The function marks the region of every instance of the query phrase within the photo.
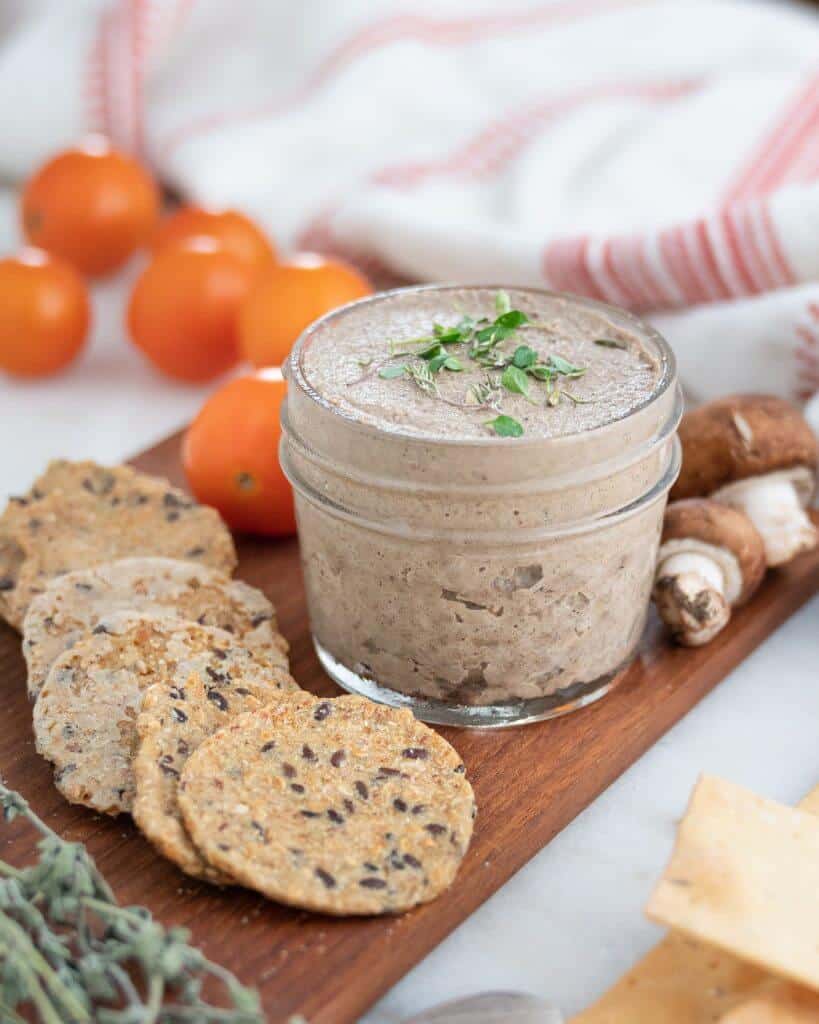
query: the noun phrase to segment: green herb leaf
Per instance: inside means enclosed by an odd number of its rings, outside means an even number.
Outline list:
[[[524,432],[523,427],[517,420],[507,415],[501,414],[492,420],[487,421],[486,425],[492,428],[497,435],[504,437],[518,437],[522,436]]]
[[[525,372],[514,365],[510,365],[504,371],[501,377],[501,383],[508,391],[529,397],[529,381]]]
[[[512,361],[514,366],[524,370],[528,369],[536,364],[538,360],[538,353],[529,346],[524,345],[518,347],[514,353]]]
[[[508,313],[511,309],[511,299],[506,291],[501,290],[496,293],[495,300],[495,309],[498,316]]]
[[[455,357],[444,352],[431,359],[428,363],[429,369],[433,374],[438,372],[442,369],[453,371],[462,371],[463,367],[460,361]]]
[[[496,325],[514,330],[528,323],[529,321],[527,315],[519,310],[511,310],[499,316],[495,321]]]
[[[429,359],[442,354],[445,352],[444,348],[439,339],[434,339],[433,341],[416,351],[416,355],[424,359]]]
[[[475,335],[476,340],[481,348],[487,349],[495,345],[504,340],[516,330],[511,327],[505,327],[500,325],[497,321],[478,331]]]
[[[594,344],[599,346],[622,350],[627,350],[628,346],[625,342],[613,339],[600,338],[598,339],[594,339]]]
[[[463,343],[466,339],[469,332],[463,333],[459,327],[455,326],[444,331],[438,336],[438,340],[442,345],[457,344]]]
[[[383,367],[379,372],[379,377],[386,379],[393,379],[401,377],[405,374],[407,368],[405,364]]]
[[[554,368],[545,364],[538,364],[529,368],[527,371],[530,375],[540,381],[551,381],[556,376],[557,372]]]
[[[586,368],[577,366],[560,356],[553,354],[549,356],[548,363],[552,367],[561,375],[572,377],[577,377],[582,375],[586,372]]]

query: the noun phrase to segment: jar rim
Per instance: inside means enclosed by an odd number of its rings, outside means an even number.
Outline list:
[[[488,284],[461,284],[451,282],[404,286],[376,293],[346,304],[324,315],[309,325],[298,338],[283,367],[285,377],[298,385],[301,393],[326,412],[336,417],[355,430],[369,437],[388,436],[406,444],[460,448],[490,448],[501,445],[521,449],[531,447],[571,444],[579,437],[593,437],[638,414],[662,398],[675,383],[677,374],[676,357],[669,343],[652,325],[621,307],[570,293],[531,286]],[[330,402],[309,383],[303,364],[305,350],[319,330],[354,311],[397,296],[430,292],[469,291],[497,291],[506,289],[554,299],[569,300],[579,308],[622,318],[638,333],[656,347],[662,369],[655,388],[647,397],[624,413],[589,429],[553,437],[529,436],[499,438],[495,436],[450,438],[419,434],[391,427],[388,431],[382,427],[359,419]]]

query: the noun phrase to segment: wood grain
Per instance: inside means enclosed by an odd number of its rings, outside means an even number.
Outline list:
[[[819,552],[770,575],[758,596],[710,646],[690,651],[667,645],[656,621],[649,622],[639,658],[609,696],[596,705],[551,723],[490,733],[442,730],[462,754],[477,795],[479,812],[473,844],[453,888],[436,902],[396,919],[337,920],[293,912],[238,888],[222,892],[187,878],[154,853],[126,817],[112,821],[65,803],[53,787],[49,767],[35,754],[18,635],[0,626],[0,664],[6,701],[0,727],[0,770],[10,786],[19,789],[45,819],[65,837],[86,842],[122,902],[146,904],[164,923],[189,926],[196,943],[262,993],[269,1022],[280,1022],[299,1012],[313,1024],[344,1024],[355,1021],[382,994],[492,894],[819,588]],[[310,643],[296,542],[242,541],[239,575],[266,591],[277,606],[282,629],[292,645],[292,671],[302,685],[324,695],[337,691],[318,665]],[[133,460],[139,468],[166,476],[181,485],[177,436]],[[3,831],[5,857],[20,865],[30,857],[32,836],[16,825]]]

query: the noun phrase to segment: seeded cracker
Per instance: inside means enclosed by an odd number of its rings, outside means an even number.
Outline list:
[[[0,520],[0,615],[19,629],[31,599],[43,591],[51,579],[68,571],[86,568],[126,556],[154,555],[182,558],[229,573],[236,567],[236,554],[230,533],[215,510],[200,505],[162,479],[141,474],[126,466],[107,468],[88,462],[53,461],[27,494],[11,499]]]
[[[181,624],[176,620],[122,615],[108,622],[103,631],[89,634],[54,662],[34,709],[34,733],[38,752],[54,763],[56,786],[70,802],[80,803],[111,814],[130,810],[135,792],[131,763],[137,747],[136,721],[145,691],[155,684],[168,689],[184,686],[192,673],[234,688],[255,685],[260,692],[266,684],[271,694],[287,675],[269,662],[261,651],[253,652],[237,644],[227,632],[193,624]]]
[[[159,851],[190,875],[225,884],[231,880],[207,864],[191,841],[182,821],[177,798],[178,782],[185,763],[204,740],[239,714],[260,709],[270,699],[283,691],[299,691],[295,681],[281,669],[257,677],[246,673],[237,682],[229,669],[221,668],[205,677],[194,675],[172,687],[156,684],[146,692],[136,725],[140,746],[132,765],[137,789],[132,813],[141,830]]]
[[[331,914],[376,914],[402,911],[433,899],[451,884],[471,838],[476,804],[459,755],[445,740],[406,711],[376,705],[354,695],[323,701],[307,693],[277,698],[260,711],[243,715],[203,742],[184,767],[178,798],[185,824],[195,844],[213,866],[279,902]]]
[[[129,611],[152,615],[167,615],[170,611],[178,618],[224,629],[248,647],[262,649],[270,660],[287,669],[287,644],[277,631],[274,607],[260,591],[211,569],[193,563],[161,558],[134,558],[120,560],[93,569],[69,573],[52,582],[45,592],[32,602],[23,625],[23,652],[27,662],[29,695],[36,697],[53,662],[87,632],[101,624],[101,620],[116,612]]]

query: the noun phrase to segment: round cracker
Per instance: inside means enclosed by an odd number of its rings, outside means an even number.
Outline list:
[[[36,697],[43,685],[51,665],[83,635],[96,627],[109,615],[123,611],[152,615],[167,615],[170,611],[179,619],[224,629],[246,646],[262,649],[270,660],[287,669],[287,644],[277,631],[274,608],[261,591],[214,570],[188,562],[162,558],[131,558],[64,575],[53,581],[44,593],[34,599],[26,616],[23,629],[23,652],[27,663],[29,695]]]
[[[37,750],[55,765],[55,785],[70,802],[83,804],[109,814],[130,810],[135,792],[131,763],[137,747],[136,723],[145,690],[156,683],[168,688],[183,685],[192,673],[223,686],[243,686],[245,681],[268,681],[272,693],[285,673],[266,659],[263,652],[246,649],[224,631],[168,618],[135,617],[124,615],[89,634],[54,662],[34,707],[33,718]]]
[[[145,475],[125,466],[103,467],[91,462],[70,462],[61,460],[52,463],[27,494],[11,499],[0,521],[0,614],[18,629],[33,597],[45,590],[50,580],[68,571],[90,567],[127,556],[151,555],[178,558],[197,562],[230,574],[236,566],[236,554],[231,534],[216,510],[199,504],[161,478]]]
[[[186,682],[170,687],[159,684],[152,686],[145,694],[136,725],[140,743],[132,765],[136,786],[136,794],[132,809],[135,821],[157,850],[188,874],[220,884],[230,884],[230,878],[213,868],[202,858],[185,829],[177,799],[178,783],[185,763],[202,742],[237,715],[259,709],[278,692],[299,690],[291,676],[280,670],[271,682],[269,675],[259,678],[244,678],[238,683],[229,677],[204,680],[201,676],[191,675]]]
[[[444,739],[406,711],[374,704],[353,695],[325,701],[305,693],[276,698],[259,711],[240,716],[201,744],[183,769],[178,798],[186,828],[200,851],[214,867],[279,902],[330,914],[373,914],[398,912],[433,899],[450,885],[470,842],[475,810],[474,796],[459,755]]]

